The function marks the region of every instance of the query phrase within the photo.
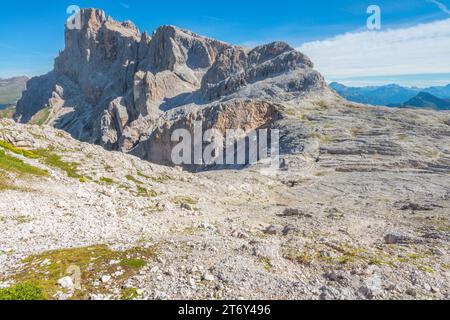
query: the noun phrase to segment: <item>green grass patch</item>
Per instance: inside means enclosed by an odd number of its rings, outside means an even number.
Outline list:
[[[80,177],[82,178],[79,178],[80,183],[87,183],[88,182],[88,178],[84,177]]]
[[[132,176],[131,175],[127,175],[125,178],[129,181],[134,183],[135,184],[137,189],[136,196],[143,197],[154,197],[158,196],[157,192],[153,190],[145,188],[143,185],[145,184]]]
[[[346,264],[355,262],[361,258],[358,253],[359,252],[344,252],[342,256],[338,258],[338,262],[341,264]]]
[[[34,115],[29,122],[29,124],[34,125],[39,125],[39,126],[43,125],[47,123],[49,119],[51,111],[51,108],[48,107],[41,110]]]
[[[299,116],[299,120],[304,121],[310,121],[308,115],[306,114],[301,114],[303,115]]]
[[[78,179],[84,178],[78,172],[79,163],[75,162],[70,162],[62,160],[62,157],[56,154],[50,149],[40,149],[32,152],[35,154],[41,159],[43,163],[47,165],[61,170],[62,171],[66,172],[68,177]]]
[[[435,270],[432,268],[428,266],[422,265],[420,265],[416,268],[418,268],[418,270],[432,274],[435,273]]]
[[[400,141],[405,141],[409,140],[409,136],[406,134],[400,134],[399,133],[398,138]]]
[[[16,154],[21,155],[27,158],[33,159],[37,159],[39,156],[35,154],[31,151],[19,148],[16,147],[9,143],[5,141],[0,140],[0,147],[1,147],[12,152]]]
[[[25,283],[20,283],[16,285],[9,288],[4,289],[0,289],[0,300],[18,301],[21,300],[29,301],[34,300],[46,300],[45,296],[44,296],[42,288],[37,284],[33,282],[23,282]]]
[[[48,171],[35,167],[26,163],[20,159],[14,157],[6,154],[5,150],[0,150],[0,169],[8,172],[12,172],[20,174],[28,174],[38,176],[48,176]]]
[[[79,268],[81,275],[81,289],[77,290],[72,298],[77,299],[88,299],[91,293],[110,293],[107,285],[101,283],[99,287],[94,287],[93,283],[104,275],[111,275],[117,271],[117,265],[111,264],[111,261],[119,261],[123,272],[122,276],[114,277],[112,281],[119,287],[124,284],[126,280],[136,275],[143,264],[156,256],[155,248],[149,248],[138,247],[123,251],[114,251],[103,245],[87,247],[57,250],[51,251],[36,255],[31,256],[23,260],[21,270],[9,280],[13,280],[17,283],[27,283],[31,282],[42,288],[42,294],[47,299],[53,299],[57,291],[63,291],[63,289],[57,284],[58,280],[68,275],[69,267],[74,267]]]
[[[264,269],[269,272],[273,271],[274,268],[272,262],[269,258],[264,257],[262,258],[258,258],[258,262],[262,264]]]
[[[177,196],[172,199],[172,202],[175,204],[181,205],[183,204],[196,205],[198,204],[198,200],[187,196]]]
[[[320,109],[324,110],[328,108],[328,106],[327,102],[323,101],[319,101],[317,104],[317,105]]]
[[[125,301],[129,300],[133,300],[137,298],[138,296],[137,289],[135,288],[125,288],[127,289],[122,289],[121,296],[121,300],[125,300]]]
[[[33,219],[27,216],[22,215],[20,216],[14,217],[13,219],[19,224],[25,224],[31,222]]]
[[[173,178],[166,174],[162,174],[157,177],[150,176],[143,174],[145,173],[139,172],[138,171],[138,176],[152,181],[158,183],[162,183],[166,182],[173,179]]]
[[[320,171],[316,173],[315,172],[315,176],[320,177],[326,176],[326,175],[331,173],[331,171]]]
[[[104,184],[108,185],[112,185],[114,184],[114,180],[110,178],[105,177],[101,177],[99,181]]]
[[[139,269],[143,268],[146,264],[146,261],[145,261],[141,259],[123,259],[120,264],[122,267],[126,267],[135,269]]]
[[[302,265],[308,266],[313,264],[316,261],[323,263],[327,267],[333,268],[339,265],[349,267],[356,265],[366,264],[371,265],[379,265],[394,266],[393,262],[389,260],[389,256],[381,253],[372,253],[368,252],[363,248],[358,248],[348,244],[325,244],[325,246],[318,246],[314,245],[308,246],[302,249],[291,247],[287,247],[283,249],[283,256],[284,258]],[[329,255],[323,255],[323,252],[329,252]]]
[[[286,114],[290,116],[295,116],[296,114],[296,110],[293,108],[287,108],[285,111]]]
[[[361,133],[361,129],[359,128],[353,128],[349,130],[351,131],[350,132],[353,138],[354,136],[355,138],[359,136]]]
[[[144,183],[138,180],[132,176],[131,175],[128,175],[124,177],[129,181],[134,182],[136,184],[142,184]]]
[[[148,176],[143,173],[139,171],[138,174],[139,177],[142,177],[146,179],[152,179],[152,177]]]
[[[137,196],[142,197],[157,197],[158,195],[156,191],[152,190],[150,190],[141,186],[137,186]]]
[[[403,255],[403,254],[396,257],[396,261],[402,263],[417,267],[417,269],[421,271],[430,273],[434,273],[435,271],[430,264],[433,260],[432,256],[430,256],[430,252],[424,251],[420,252],[410,252]]]
[[[150,213],[158,213],[163,212],[166,210],[162,207],[156,206],[149,206],[145,208],[144,211]]]
[[[375,265],[379,266],[392,265],[392,263],[385,260],[379,257],[373,257],[369,259],[368,262],[369,265]]]
[[[318,140],[320,143],[324,144],[329,143],[334,141],[334,138],[329,136],[314,132],[314,133],[311,134],[311,138]]]
[[[306,251],[299,251],[295,249],[286,249],[283,255],[284,258],[298,263],[302,265],[308,266],[312,264],[314,260],[314,256],[309,253]]]

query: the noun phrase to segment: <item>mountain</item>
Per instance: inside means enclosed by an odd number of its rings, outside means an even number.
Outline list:
[[[417,96],[400,105],[391,105],[394,106],[403,107],[424,108],[438,110],[450,110],[450,99],[441,99],[429,93],[425,92],[420,92]]]
[[[434,87],[427,88],[421,91],[429,93],[439,98],[446,99],[450,98],[450,84],[446,86]]]
[[[172,131],[183,126],[191,131],[195,118],[209,123],[209,128],[223,128],[222,118],[226,120],[229,126],[249,130],[265,126],[276,118],[279,103],[311,96],[334,95],[321,75],[313,69],[313,64],[308,57],[282,42],[273,42],[250,50],[198,35],[173,26],[161,26],[150,37],[146,32],[142,33],[130,21],[118,22],[107,16],[103,11],[94,9],[83,9],[80,13],[82,24],[80,29],[65,29],[65,48],[55,60],[54,70],[47,74],[30,80],[21,100],[17,104],[16,120],[25,123],[46,123],[67,131],[75,138],[102,145],[109,150],[120,150],[159,163],[170,163],[170,155],[167,150],[171,146],[170,137]]]
[[[168,25],[157,29],[152,36],[139,32],[131,22],[115,22],[100,10],[83,9],[81,30],[66,30],[66,45],[49,74],[30,80],[15,115],[22,123],[0,118],[0,299],[96,300],[101,299],[171,300],[202,299],[286,300],[448,299],[450,290],[448,275],[450,174],[450,112],[368,106],[347,101],[331,90],[306,56],[280,41],[247,50]],[[222,133],[228,129],[240,129],[249,134],[255,129],[271,129],[271,153],[279,145],[279,157],[226,170],[217,166],[198,174],[169,162],[174,147],[170,134],[176,130],[200,133],[210,127]],[[193,124],[202,120],[202,130]]]
[[[414,97],[421,92],[426,92],[443,99],[450,98],[450,85],[443,87],[432,87],[423,89],[417,88],[412,88],[404,87],[394,84],[383,86],[357,87],[348,87],[339,83],[334,82],[329,85],[330,87],[343,97],[351,101],[367,104],[376,105],[383,105],[387,106],[394,105],[400,105]]]
[[[26,84],[29,79],[28,77],[13,77],[15,78],[4,79],[0,78],[0,109],[2,109],[12,105],[15,105],[17,101],[21,98],[22,92],[26,89]]]
[[[411,88],[406,88],[393,84],[385,86],[357,87],[348,87],[339,83],[334,82],[329,85],[330,87],[343,97],[351,101],[361,103],[375,105],[386,105],[394,103],[401,103],[415,96],[419,92],[415,89]]]

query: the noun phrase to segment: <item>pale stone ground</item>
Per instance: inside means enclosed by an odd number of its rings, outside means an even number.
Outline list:
[[[123,288],[136,288],[139,299],[215,298],[272,299],[450,299],[450,141],[450,114],[424,111],[401,111],[353,106],[343,107],[313,106],[287,111],[287,117],[276,125],[289,134],[282,135],[282,146],[291,154],[284,157],[283,168],[273,176],[262,175],[258,166],[239,170],[220,170],[194,174],[155,165],[125,154],[108,152],[99,147],[78,142],[64,133],[47,127],[27,126],[5,121],[0,122],[0,140],[9,140],[19,147],[46,148],[51,145],[66,160],[80,163],[78,173],[88,178],[86,183],[67,177],[66,173],[35,160],[15,155],[28,163],[49,169],[50,176],[40,178],[9,175],[13,182],[27,190],[8,190],[0,192],[0,278],[3,288],[13,284],[15,274],[23,270],[22,260],[31,255],[57,249],[84,247],[105,244],[116,250],[142,246],[156,246],[156,256],[128,279],[115,280],[115,275],[94,269],[98,277],[92,290],[86,293],[87,298],[120,298]],[[140,185],[158,195],[145,197],[135,195]],[[57,297],[70,299],[74,291],[61,288]],[[97,280],[105,276],[113,277],[105,283]],[[288,148],[302,146],[297,154]],[[113,179],[108,182],[99,182],[102,178]]]

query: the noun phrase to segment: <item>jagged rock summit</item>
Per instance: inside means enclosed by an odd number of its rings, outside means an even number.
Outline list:
[[[163,163],[167,160],[160,146],[165,141],[158,132],[169,132],[173,124],[190,128],[193,119],[201,120],[208,116],[211,127],[218,127],[219,119],[229,119],[239,113],[244,119],[235,119],[231,124],[249,130],[268,125],[277,119],[276,112],[282,103],[302,99],[307,96],[333,94],[320,74],[313,69],[313,64],[308,57],[282,42],[276,42],[248,49],[207,38],[173,26],[163,26],[157,29],[151,37],[146,33],[141,33],[135,25],[128,21],[120,23],[106,16],[102,10],[84,9],[79,12],[82,28],[71,29],[66,26],[65,37],[65,48],[55,60],[54,70],[47,74],[30,80],[22,98],[17,104],[16,120],[25,123],[45,123],[66,131],[79,140],[99,144],[110,150],[119,150],[133,153],[146,159]]]

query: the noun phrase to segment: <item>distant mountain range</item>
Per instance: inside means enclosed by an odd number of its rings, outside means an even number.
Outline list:
[[[450,99],[442,99],[435,96],[427,92],[420,92],[419,94],[406,102],[402,104],[392,104],[387,106],[393,107],[416,108],[424,108],[438,110],[450,110]]]
[[[355,102],[374,105],[383,105],[387,106],[398,105],[404,105],[412,99],[419,95],[421,93],[427,93],[439,99],[450,99],[450,84],[446,86],[425,88],[426,89],[405,87],[394,84],[383,86],[357,87],[348,87],[342,84],[333,81],[329,86],[340,95],[348,100]],[[421,99],[419,96],[418,100],[413,101],[410,103],[414,103]],[[431,98],[428,96],[422,96],[422,98]]]
[[[24,77],[17,77],[6,79],[0,78],[0,110],[15,105],[17,101],[21,98],[22,94],[26,87],[26,84],[29,79],[30,78],[22,76]]]

